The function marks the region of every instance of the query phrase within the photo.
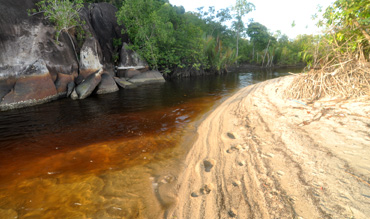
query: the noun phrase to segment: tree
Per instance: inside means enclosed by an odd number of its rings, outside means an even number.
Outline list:
[[[195,15],[191,13],[185,13],[183,7],[175,7],[165,1],[153,0],[126,0],[118,12],[117,16],[119,24],[123,24],[127,27],[123,31],[128,34],[131,42],[130,47],[141,55],[149,64],[152,68],[160,70],[163,72],[168,73],[177,68],[194,67],[198,69],[201,66],[207,66],[203,51],[204,40],[202,36],[204,35],[203,28],[204,22]]]
[[[319,21],[318,25],[321,26],[325,25],[327,27],[328,33],[325,37],[335,50],[344,54],[349,50],[353,52],[358,51],[363,54],[367,59],[370,54],[370,33],[369,29],[370,25],[370,1],[366,0],[354,0],[350,1],[346,0],[336,0],[333,4],[328,7],[323,15],[323,20]]]
[[[74,2],[67,0],[43,0],[35,4],[37,9],[28,10],[29,15],[33,15],[43,13],[46,19],[50,20],[51,22],[55,24],[56,34],[56,39],[58,43],[59,37],[62,32],[67,34],[73,47],[76,57],[78,63],[78,58],[75,46],[71,37],[68,31],[71,29],[76,27],[83,23],[79,16],[79,12],[83,7],[83,0],[74,0]]]
[[[324,14],[324,18],[329,26],[333,26],[339,28],[348,28],[353,31],[358,33],[355,34],[361,35],[364,40],[366,39],[370,45],[370,35],[369,31],[370,19],[370,1],[366,0],[357,0],[353,1],[343,0],[337,0],[332,5],[327,8]]]
[[[236,20],[233,23],[233,25],[236,31],[236,56],[238,56],[239,50],[239,43],[240,33],[243,32],[244,28],[244,24],[242,20],[244,16],[255,9],[255,6],[251,3],[250,3],[245,0],[236,0],[236,3],[233,8],[235,15],[234,15]]]
[[[129,36],[133,44],[133,49],[139,52],[149,63],[153,67],[157,69],[158,67],[158,61],[160,54],[160,44],[165,44],[173,41],[173,26],[167,15],[171,12],[167,10],[169,6],[168,3],[164,3],[156,0],[128,0],[123,2],[123,4],[117,14],[119,24],[127,26],[125,31]]]
[[[270,35],[267,28],[263,25],[257,22],[253,22],[248,25],[246,32],[250,39],[253,45],[253,52],[252,56],[254,60],[255,54],[255,52],[263,50],[267,45],[269,41],[270,37]]]

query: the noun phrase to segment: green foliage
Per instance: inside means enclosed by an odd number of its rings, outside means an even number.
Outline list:
[[[113,38],[113,51],[112,60],[114,63],[118,62],[119,58],[119,50],[121,49],[122,45],[122,39],[120,38]]]
[[[174,40],[173,35],[173,25],[170,21],[171,12],[168,7],[164,2],[152,0],[126,0],[120,9],[117,14],[119,24],[124,24],[127,28],[125,31],[129,36],[133,44],[133,49],[139,52],[154,68],[158,68],[159,60],[161,54],[159,52],[160,47],[173,43]]]
[[[234,28],[236,32],[236,56],[238,56],[239,52],[239,41],[240,35],[243,31],[244,33],[245,28],[244,24],[242,20],[244,16],[254,10],[255,10],[255,6],[251,3],[250,3],[245,0],[236,0],[236,3],[232,9],[234,12],[234,20],[232,25]]]
[[[366,57],[368,57],[370,50],[370,34],[369,30],[370,22],[370,1],[366,0],[355,0],[349,1],[341,0],[337,0],[330,6],[326,9],[323,16],[323,20],[319,21],[318,25],[322,26],[326,26],[328,31],[326,36],[328,40],[329,44],[335,45],[336,49],[346,53],[349,48],[352,51],[361,50],[364,52]]]
[[[291,40],[279,31],[273,34],[268,31],[267,27],[257,22],[253,22],[248,25],[246,32],[250,39],[249,42],[242,41],[242,55],[241,60],[244,61],[251,62],[269,67],[276,65],[296,65],[305,63],[311,65],[317,59],[319,42],[319,37],[311,35],[298,35],[295,39]],[[244,55],[248,55],[248,57],[242,56]]]
[[[246,32],[250,39],[256,50],[261,50],[265,48],[266,48],[268,42],[271,37],[270,33],[268,31],[267,27],[257,22],[253,22],[249,24]]]
[[[60,33],[63,32],[69,33],[67,31],[78,26],[83,23],[79,16],[79,12],[83,5],[83,0],[76,0],[72,1],[66,0],[43,0],[36,3],[37,9],[28,10],[29,15],[33,15],[39,13],[43,13],[46,19],[50,20],[51,22],[55,24],[56,32],[56,38],[58,42]]]
[[[221,39],[216,41],[208,42],[205,36],[208,32],[213,32],[219,34],[224,30],[223,26],[213,21],[214,17],[210,18],[205,14],[185,13],[183,7],[175,7],[164,1],[152,0],[126,0],[117,14],[119,23],[125,25],[127,29],[123,31],[128,34],[132,43],[131,48],[139,53],[150,65],[153,68],[161,70],[166,73],[178,68],[209,69],[216,69],[220,71],[225,67],[227,62],[225,57],[231,57],[231,53],[225,48],[220,46]],[[218,42],[218,51],[214,54],[210,52],[209,47],[215,48]],[[218,58],[218,61],[213,60]],[[207,55],[214,55],[212,57]]]
[[[225,69],[226,69],[228,65],[235,63],[236,59],[237,59],[236,56],[235,51],[227,47],[223,47],[223,44],[221,40],[217,38],[216,40],[213,36],[208,36],[205,41],[204,48],[205,53],[208,59],[208,62],[213,69],[219,72],[220,72]]]
[[[310,61],[310,54],[302,55],[302,49],[309,46],[302,44],[306,38],[292,41],[280,32],[272,35],[264,25],[254,22],[250,23],[246,29],[242,20],[243,16],[255,9],[254,5],[244,0],[238,0],[232,9],[228,8],[216,11],[214,7],[205,8],[199,8],[197,12],[185,12],[183,7],[173,6],[164,0],[125,0],[117,15],[119,24],[123,24],[126,28],[123,32],[128,34],[131,42],[129,47],[139,53],[149,64],[153,68],[158,69],[165,73],[169,73],[176,69],[195,69],[212,70],[221,72],[238,60],[245,63],[254,63],[270,67],[275,64],[290,65],[298,64],[305,60]],[[234,22],[232,28],[224,23],[230,23],[230,20]],[[245,39],[245,33],[249,35],[249,39]]]
[[[113,38],[113,46],[114,48],[118,48],[122,46],[122,39],[120,38]]]

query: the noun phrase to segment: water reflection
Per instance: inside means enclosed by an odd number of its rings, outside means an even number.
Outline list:
[[[91,97],[85,100],[75,101],[64,99],[42,105],[0,113],[0,198],[0,218],[10,218],[15,215],[21,218],[49,218],[57,216],[61,218],[106,218],[129,217],[161,214],[165,205],[171,203],[171,199],[159,201],[155,193],[154,185],[158,186],[170,181],[172,173],[181,162],[181,158],[191,144],[191,136],[195,136],[195,122],[220,99],[229,95],[239,88],[256,82],[286,74],[277,72],[255,72],[244,71],[233,74],[172,80],[163,84],[146,85],[133,90],[122,90],[115,93]]]

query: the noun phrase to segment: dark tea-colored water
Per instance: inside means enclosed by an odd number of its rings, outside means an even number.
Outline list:
[[[208,112],[225,98],[240,88],[257,82],[287,74],[290,71],[299,73],[300,69],[277,72],[233,73],[222,75],[168,81],[163,84],[145,85],[133,90],[121,90],[115,93],[90,97],[84,100],[74,101],[68,98],[37,106],[0,113],[0,218],[141,218],[150,215],[154,218],[159,216],[169,201],[158,199],[156,188],[157,182],[169,182],[173,176],[196,135],[196,126],[204,114]]]

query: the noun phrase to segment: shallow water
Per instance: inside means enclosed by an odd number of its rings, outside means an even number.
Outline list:
[[[0,194],[0,218],[145,218],[149,216],[155,218],[162,214],[164,210],[174,202],[176,198],[170,195],[171,185],[179,168],[183,165],[181,161],[196,136],[196,127],[202,117],[225,98],[240,88],[257,82],[287,74],[286,72],[298,72],[302,69],[285,69],[278,72],[243,72],[209,77],[201,77],[169,81],[163,84],[146,85],[132,90],[121,90],[115,93],[91,97],[84,100],[76,101],[65,99],[37,106],[4,112],[0,112]]]

